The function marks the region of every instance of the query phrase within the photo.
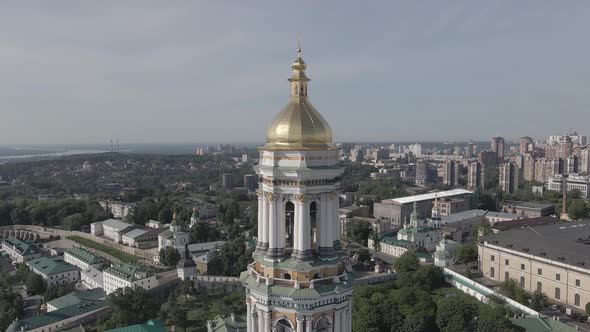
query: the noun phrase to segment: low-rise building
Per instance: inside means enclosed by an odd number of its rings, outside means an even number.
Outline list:
[[[81,282],[82,281],[84,285],[90,289],[99,288],[104,288],[103,279],[103,272],[94,267],[90,266],[90,267],[80,271]]]
[[[69,329],[81,325],[96,321],[98,318],[103,317],[108,313],[109,307],[109,303],[103,299],[80,299],[80,301],[74,304],[50,311],[45,314],[33,316],[22,320],[17,319],[12,322],[5,332],[21,332],[25,331],[38,332],[60,331]]]
[[[496,234],[490,234],[483,237],[478,244],[479,259],[479,265],[484,277],[498,282],[513,280],[524,289],[530,292],[539,291],[547,295],[550,301],[560,303],[579,311],[584,311],[586,304],[590,302],[590,220],[584,220],[579,222],[560,223],[538,226],[523,227],[505,230]]]
[[[128,228],[135,226],[121,221],[122,220],[117,219],[109,219],[104,221],[92,223],[91,226],[91,234],[97,236],[103,236],[110,239],[115,242],[120,244],[122,241],[122,236],[125,232],[129,231]]]
[[[580,190],[582,198],[590,198],[590,176],[584,175],[579,175],[575,173],[571,173],[567,178],[567,191],[568,193],[574,190]],[[547,183],[547,189],[553,191],[562,192],[563,183],[563,179],[562,175],[558,174],[548,178]]]
[[[142,324],[137,324],[104,331],[106,332],[166,332],[166,329],[162,321],[158,319],[149,320]],[[236,330],[235,332],[240,332]]]
[[[414,209],[414,202],[416,204],[418,211],[421,215],[429,215],[434,205],[435,199],[441,200],[446,199],[467,199],[473,192],[462,189],[452,189],[454,190],[443,191],[404,197],[383,200],[380,202],[374,202],[374,217],[377,219],[383,219],[392,222],[392,226],[401,227],[407,221],[408,221]]]
[[[104,258],[91,252],[86,249],[79,247],[75,247],[64,250],[64,260],[65,262],[76,266],[83,270],[89,267],[101,268],[105,262]]]
[[[48,288],[73,282],[77,282],[79,279],[79,272],[77,267],[65,262],[59,257],[40,257],[35,259],[30,260],[25,263],[31,270],[33,272],[41,276],[44,280]]]
[[[441,216],[444,216],[461,212],[468,210],[470,206],[470,201],[464,198],[444,198],[437,201],[437,206]]]
[[[435,265],[441,267],[447,267],[455,264],[455,255],[457,250],[460,246],[460,243],[450,240],[446,239],[442,239],[436,247],[436,250],[433,256]]]
[[[379,241],[379,252],[395,257],[399,257],[409,250],[415,250],[416,248],[415,244],[409,241],[403,240],[399,240],[395,237],[385,236],[387,237],[382,237]],[[371,237],[368,240],[368,247],[376,250],[374,241]]]
[[[129,203],[113,201],[106,200],[104,201],[100,201],[99,203],[103,209],[107,211],[112,213],[113,217],[120,219],[125,218],[135,207],[135,203]]]
[[[148,232],[148,231],[152,231],[154,230],[150,228],[138,227],[129,231],[124,233],[121,238],[123,244],[133,247],[137,247],[137,239],[140,239],[142,235]]]
[[[523,215],[529,218],[534,218],[538,217],[549,216],[555,213],[555,204],[551,203],[535,202],[505,202],[502,207],[502,211],[505,212]]]
[[[2,250],[6,252],[12,260],[18,263],[22,263],[28,260],[37,258],[41,256],[41,252],[37,245],[31,243],[25,242],[14,237],[10,236],[2,241]]]
[[[73,292],[61,297],[52,300],[47,302],[47,312],[50,312],[68,307],[74,305],[78,305],[85,300],[92,301],[100,301],[106,299],[106,293],[101,289],[90,289],[92,290],[77,291]]]
[[[147,290],[151,289],[159,285],[156,276],[136,266],[129,264],[115,264],[103,271],[103,283],[104,289],[107,295],[115,291],[120,288],[139,286]]]

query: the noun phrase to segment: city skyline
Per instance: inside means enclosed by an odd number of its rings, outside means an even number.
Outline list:
[[[587,22],[590,6],[580,3],[561,6],[528,1],[516,5],[506,1],[484,6],[465,1],[427,5],[390,3],[343,6],[310,3],[254,6],[185,3],[173,8],[153,3],[141,7],[114,3],[112,7],[75,4],[43,5],[1,4],[0,16],[6,28],[0,34],[5,42],[0,48],[5,68],[0,86],[3,105],[0,141],[4,144],[30,144],[99,143],[116,136],[123,142],[223,142],[260,143],[269,118],[280,110],[289,92],[285,64],[294,59],[297,33],[303,33],[303,55],[309,63],[310,98],[334,129],[336,141],[370,142],[415,141],[487,141],[498,134],[509,140],[525,135],[540,139],[590,121],[585,95],[589,70],[583,65],[588,49]],[[588,127],[577,127],[577,131],[586,135]]]

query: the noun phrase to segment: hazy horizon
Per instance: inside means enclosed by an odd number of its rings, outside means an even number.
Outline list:
[[[256,144],[264,140],[266,126],[287,102],[290,65],[295,56],[297,34],[303,34],[303,59],[308,63],[309,93],[312,103],[331,125],[337,142],[372,142],[487,141],[496,134],[511,140],[524,135],[540,139],[572,129],[588,135],[590,71],[587,60],[590,49],[590,2],[509,1],[477,2],[464,0],[416,2],[385,1],[365,3],[355,2],[258,2],[254,4],[180,1],[175,3],[148,1],[82,3],[73,1],[47,2],[8,2],[0,4],[0,58],[3,69],[0,81],[0,145],[55,144],[103,144],[116,137],[122,142],[167,144],[201,142]]]

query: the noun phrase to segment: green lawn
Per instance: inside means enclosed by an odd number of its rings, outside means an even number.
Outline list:
[[[91,240],[78,236],[67,236],[66,238],[82,245],[110,255],[118,259],[122,262],[135,264],[139,262],[140,258],[123,252],[119,250],[114,248]]]

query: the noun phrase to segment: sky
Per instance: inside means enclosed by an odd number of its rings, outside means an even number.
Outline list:
[[[483,1],[466,0],[382,1],[89,1],[0,1],[0,144],[26,144],[101,143],[117,137],[122,142],[263,143],[266,126],[288,101],[290,66],[296,55],[297,34],[303,35],[303,59],[308,63],[309,95],[314,106],[329,121],[337,141],[381,141],[486,140],[498,134],[510,139],[526,135],[539,139],[571,129],[590,135],[590,1],[505,0]]]

